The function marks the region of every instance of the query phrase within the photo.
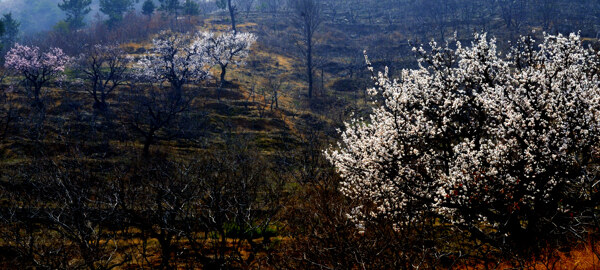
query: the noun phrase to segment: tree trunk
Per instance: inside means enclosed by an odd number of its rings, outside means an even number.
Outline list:
[[[147,137],[146,135],[146,138],[144,142],[143,152],[142,153],[144,157],[148,157],[149,155],[149,150],[152,143],[153,145],[154,137],[154,133],[152,130]]]
[[[103,91],[101,94],[101,104],[103,108],[106,107],[106,95]]]
[[[104,99],[103,98],[99,98],[96,90],[94,90],[93,93],[94,103],[93,108],[98,110],[102,110],[104,102],[103,104]]]
[[[161,228],[161,233],[159,238],[158,239],[159,243],[161,247],[161,263],[160,268],[163,269],[167,270],[172,269],[170,262],[171,258],[171,252],[170,235],[167,233],[162,229]]]
[[[178,80],[174,80],[171,82],[172,92],[170,98],[173,98],[173,100],[179,100],[183,95],[183,88],[184,84],[182,81]]]
[[[226,70],[226,66],[221,66],[221,70],[220,79],[219,85],[217,91],[217,99],[220,100],[220,98],[221,92],[225,82]]]
[[[34,86],[34,100],[33,107],[38,109],[42,109],[43,105],[43,101],[42,103],[40,96],[41,94],[41,90],[42,86],[37,84],[35,85]]]
[[[312,38],[309,34],[309,36],[307,36],[307,70],[306,70],[308,78],[308,95],[309,99],[312,99],[313,91],[313,71],[312,73],[313,68],[312,49]]]
[[[321,96],[324,96],[325,92],[324,81],[324,69],[325,68],[321,67]]]
[[[228,0],[228,5],[231,21],[232,27],[232,31],[235,33],[237,33],[235,17],[235,11],[233,6],[232,5],[231,0]]]

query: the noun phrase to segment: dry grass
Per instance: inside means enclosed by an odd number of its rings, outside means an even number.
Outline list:
[[[569,251],[550,250],[548,255],[533,259],[524,263],[522,262],[504,261],[497,265],[479,265],[472,267],[465,266],[457,268],[458,269],[470,270],[479,269],[500,269],[504,270],[513,269],[551,270],[566,269],[589,270],[595,270],[600,269],[600,244],[596,244],[595,253],[589,241],[588,243],[575,244],[575,246]]]

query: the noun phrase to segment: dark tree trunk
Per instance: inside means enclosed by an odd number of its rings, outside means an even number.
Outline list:
[[[41,99],[41,91],[42,85],[40,84],[35,84],[34,87],[34,100],[32,106],[37,109],[42,109],[44,105]]]
[[[103,111],[106,109],[105,95],[104,94],[100,94],[100,99],[98,96],[97,91],[94,91],[93,93],[94,103],[93,107],[98,110]]]
[[[219,85],[217,91],[217,99],[220,100],[221,93],[222,89],[223,88],[226,81],[225,82],[226,70],[226,66],[221,66],[221,70],[220,79]]]
[[[228,5],[231,21],[232,27],[232,31],[235,33],[237,33],[235,17],[235,10],[233,6],[232,5],[231,0],[228,0]]]
[[[161,264],[160,268],[166,270],[173,269],[170,262],[171,258],[171,250],[170,235],[168,234],[163,230],[160,231],[162,231],[160,236],[158,240],[161,247]]]
[[[144,157],[148,157],[149,155],[149,150],[154,141],[154,133],[155,132],[151,131],[146,138],[144,142],[143,152],[142,153]]]
[[[308,85],[308,95],[309,99],[311,99],[313,94],[313,69],[312,48],[312,36],[308,36],[307,39],[307,67]]]

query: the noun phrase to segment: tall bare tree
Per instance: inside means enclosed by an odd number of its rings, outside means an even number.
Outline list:
[[[308,97],[312,99],[314,81],[313,74],[316,66],[313,60],[314,44],[314,36],[323,22],[322,10],[320,4],[317,0],[291,0],[291,4],[294,14],[293,22],[299,33],[299,44],[301,48],[301,52],[305,59],[306,72],[308,83]]]
[[[238,9],[237,6],[233,0],[219,0],[217,1],[216,2],[217,6],[222,9],[227,9],[229,13],[231,21],[232,30],[234,33],[237,32],[235,15],[236,15]]]

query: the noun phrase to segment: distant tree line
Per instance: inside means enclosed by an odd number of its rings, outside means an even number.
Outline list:
[[[332,22],[343,23],[356,23],[360,21],[381,24],[393,24],[413,22],[420,26],[414,31],[427,32],[436,28],[439,35],[435,38],[443,39],[453,32],[464,29],[468,31],[494,29],[499,19],[509,31],[518,33],[526,26],[539,27],[541,31],[546,31],[550,33],[567,32],[571,29],[579,29],[594,35],[600,30],[597,22],[600,9],[600,4],[596,1],[533,0],[502,0],[496,1],[474,0],[459,1],[455,0],[445,1],[439,0],[399,1],[383,0],[376,1],[336,0],[322,2],[325,12]]]

